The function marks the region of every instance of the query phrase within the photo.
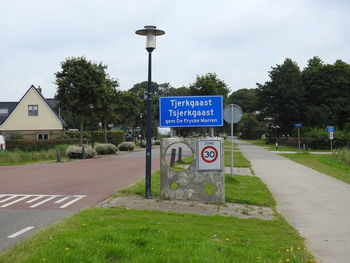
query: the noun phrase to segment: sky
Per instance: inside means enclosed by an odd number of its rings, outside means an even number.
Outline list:
[[[55,73],[61,70],[61,64],[66,58],[84,56],[89,60],[107,65],[107,72],[113,78],[118,79],[121,90],[127,90],[137,83],[147,80],[147,53],[145,49],[145,37],[136,35],[135,31],[147,25],[153,25],[165,31],[165,35],[157,37],[157,46],[152,55],[152,80],[158,83],[167,83],[176,88],[194,83],[198,74],[215,73],[233,91],[244,88],[256,88],[256,83],[263,83],[269,80],[268,73],[272,67],[282,63],[288,57],[298,63],[301,69],[307,65],[307,60],[317,55],[326,63],[333,64],[338,58],[350,64],[350,1],[344,0],[177,0],[33,0],[0,0],[0,101],[18,101],[32,84],[42,87],[44,97],[51,98],[56,94]]]

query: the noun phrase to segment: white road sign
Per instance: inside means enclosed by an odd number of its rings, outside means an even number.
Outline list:
[[[197,141],[198,164],[197,166],[198,170],[220,170],[223,168],[221,167],[222,161],[222,141],[218,139],[217,140],[213,139],[202,139]]]
[[[334,139],[334,133],[335,132],[331,131],[329,133],[329,139],[332,140]]]

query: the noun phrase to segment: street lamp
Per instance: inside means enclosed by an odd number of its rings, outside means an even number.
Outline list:
[[[137,30],[135,34],[146,36],[146,49],[148,52],[148,79],[147,92],[145,98],[147,101],[147,111],[146,134],[146,178],[145,178],[146,192],[145,194],[148,200],[151,196],[151,150],[152,144],[151,140],[152,136],[152,124],[151,126],[152,118],[152,100],[151,77],[151,57],[152,52],[156,47],[156,36],[166,34],[163,30],[156,29],[156,26],[145,26],[144,29]]]

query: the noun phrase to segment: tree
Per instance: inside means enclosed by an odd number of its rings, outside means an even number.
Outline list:
[[[141,122],[141,118],[140,114],[144,114],[145,110],[143,110],[144,104],[144,100],[134,93],[129,91],[122,91],[118,92],[118,101],[117,105],[116,110],[118,113],[118,122],[126,126],[133,127],[139,126]]]
[[[192,95],[222,95],[225,103],[230,90],[226,83],[218,78],[216,74],[214,73],[207,73],[207,74],[200,76],[197,75],[196,82],[192,84],[189,88],[191,96]]]
[[[73,57],[71,58],[67,58],[61,65],[62,70],[55,73],[56,78],[57,92],[55,97],[59,102],[59,106],[65,111],[71,112],[73,116],[78,117],[80,121],[80,144],[83,145],[83,132],[85,119],[94,115],[92,108],[98,105],[101,94],[105,94],[106,82],[106,75],[105,70],[107,66],[89,61],[87,61],[85,57]]]
[[[282,65],[275,65],[269,73],[270,81],[266,81],[264,85],[257,83],[258,88],[257,92],[259,104],[261,111],[261,115],[264,117],[272,118],[274,125],[279,127],[282,134],[290,134],[294,123],[302,122],[303,118],[303,114],[305,107],[304,92],[300,69],[296,63],[287,57]]]
[[[338,59],[333,65],[327,64],[326,66],[317,56],[308,61],[307,67],[303,70],[302,74],[303,84],[305,88],[305,97],[307,106],[305,110],[305,121],[308,126],[317,127],[324,127],[328,125],[333,125],[337,126],[341,129],[345,127],[346,123],[350,121],[350,107],[349,103],[350,99],[350,65]]]
[[[107,123],[111,123],[115,121],[118,117],[118,113],[117,108],[118,104],[118,93],[116,89],[119,85],[118,81],[106,76],[105,82],[103,88],[97,99],[97,102],[93,109],[94,113],[101,122],[103,132],[104,130],[105,143],[107,143]]]
[[[256,111],[258,110],[257,99],[257,89],[239,89],[239,90],[232,92],[232,93],[228,98],[228,100],[227,100],[229,104],[235,104],[239,105],[242,109],[243,112],[251,113]]]
[[[246,139],[258,139],[253,136],[257,134],[254,134],[253,131],[257,129],[261,126],[259,122],[256,118],[256,115],[253,113],[243,113],[243,115],[242,120],[238,123],[238,127],[237,128],[240,133],[241,131],[241,133],[240,137]]]

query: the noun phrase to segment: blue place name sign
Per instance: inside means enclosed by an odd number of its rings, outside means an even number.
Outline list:
[[[223,126],[223,96],[175,96],[173,97],[159,97],[159,103],[160,127],[202,127]]]
[[[297,127],[302,127],[302,124],[300,123],[295,123],[294,126]]]
[[[327,131],[330,132],[334,132],[335,131],[335,127],[333,126],[327,126]]]

